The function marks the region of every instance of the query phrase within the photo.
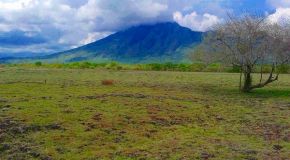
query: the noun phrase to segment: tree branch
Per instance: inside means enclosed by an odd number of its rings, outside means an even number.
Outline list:
[[[259,84],[251,86],[250,89],[261,88],[267,85],[268,84],[278,80],[279,76],[279,74],[278,72],[274,78],[273,75],[273,74],[276,68],[276,65],[273,63],[271,71],[268,78],[265,82],[261,83],[261,81]]]

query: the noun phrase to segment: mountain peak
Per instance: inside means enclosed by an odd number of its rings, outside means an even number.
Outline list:
[[[147,27],[145,26],[150,27],[171,27],[169,26],[174,27],[181,27],[178,23],[174,22],[157,22],[159,23],[147,24],[142,24],[131,27],[129,28],[140,27]]]
[[[103,39],[97,41],[78,48],[63,52],[47,56],[41,58],[42,61],[57,62],[91,61],[104,61],[102,60],[117,61],[127,63],[157,62],[171,61],[178,62],[185,58],[185,50],[200,43],[202,38],[202,32],[194,32],[187,28],[181,26],[174,22],[162,22],[164,23],[147,24],[131,27],[122,31],[113,34]]]
[[[129,30],[140,29],[151,29],[155,28],[156,29],[168,31],[167,30],[177,29],[190,30],[190,29],[180,26],[178,23],[174,22],[159,22],[161,23],[147,24],[143,24],[134,26],[126,29],[120,32],[124,32]]]
[[[103,57],[109,57],[114,60],[121,61],[125,61],[125,62],[129,59],[139,60],[141,61],[147,58],[153,58],[163,56],[163,55],[172,56],[180,49],[189,46],[194,43],[198,43],[201,41],[202,33],[200,32],[194,32],[187,28],[181,26],[176,23],[172,22],[163,22],[165,23],[150,24],[135,26],[109,36],[108,37],[93,43],[92,43],[80,48],[86,51],[95,52]],[[175,55],[176,60],[180,59],[181,56]]]

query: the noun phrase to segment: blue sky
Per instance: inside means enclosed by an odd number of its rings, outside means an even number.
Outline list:
[[[181,25],[197,31],[206,31],[212,26],[223,21],[226,17],[227,13],[238,15],[248,12],[261,14],[268,17],[273,21],[277,22],[286,16],[290,16],[290,0],[0,0],[0,57],[7,56],[26,56],[30,54],[36,55],[49,54],[77,47],[97,40],[128,27],[143,24],[171,21],[175,21]]]

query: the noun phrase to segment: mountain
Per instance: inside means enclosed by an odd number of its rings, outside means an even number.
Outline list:
[[[49,62],[65,62],[88,61],[117,61],[127,63],[157,62],[173,61],[176,62],[184,60],[186,52],[191,48],[200,43],[202,38],[202,32],[194,32],[187,28],[179,26],[177,23],[166,22],[168,23],[160,23],[152,25],[143,25],[132,27],[123,31],[118,32],[105,38],[81,47],[47,56],[32,58],[28,60],[37,60]],[[29,59],[20,59],[20,61],[27,60]]]

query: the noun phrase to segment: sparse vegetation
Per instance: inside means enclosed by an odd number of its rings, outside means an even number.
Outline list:
[[[46,0],[1,0],[0,6],[0,160],[290,160],[290,2],[286,0],[182,0]]]
[[[115,62],[105,63],[80,62],[72,62],[74,63],[56,64],[41,64],[42,68],[55,69],[61,68],[66,69],[98,69],[121,70],[128,70],[151,71],[167,71],[190,72],[218,72],[239,73],[240,71],[240,67],[233,65],[227,65],[220,63],[216,63],[206,64],[198,62],[190,64],[188,63],[162,63],[140,64],[124,64]],[[8,65],[2,65],[2,67],[8,66],[6,67],[27,68],[33,68],[37,65],[29,64],[6,64]],[[286,64],[277,66],[277,68],[281,74],[286,74],[290,73],[290,65]],[[271,65],[263,65],[263,73],[268,73],[271,69]],[[253,68],[253,73],[259,73],[262,66],[258,65]]]
[[[92,69],[44,68],[48,65],[43,63],[43,67],[38,68],[33,65],[29,67],[17,66],[1,68],[0,85],[0,159],[288,159],[290,152],[290,98],[290,75],[282,74],[279,81],[249,94],[242,94],[236,91],[236,82],[239,78],[239,73],[215,73],[165,72],[125,70],[121,71],[101,68]],[[119,81],[113,85],[105,86],[100,83],[103,79]],[[253,74],[253,80],[259,80],[259,74]]]

